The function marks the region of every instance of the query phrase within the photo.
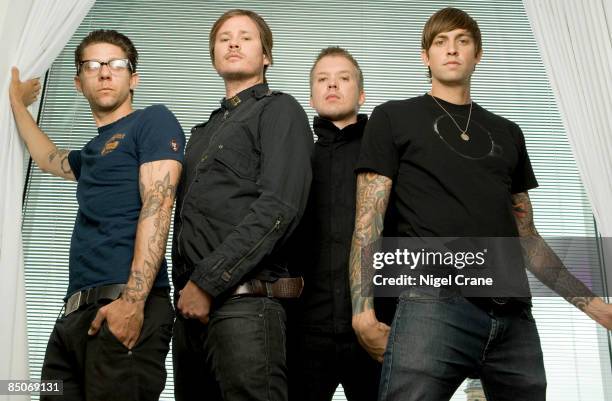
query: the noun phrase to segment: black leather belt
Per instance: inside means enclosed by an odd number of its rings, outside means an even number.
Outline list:
[[[263,296],[277,298],[298,298],[301,294],[304,283],[303,277],[295,277],[293,278],[279,278],[274,282],[270,282],[254,279],[248,281],[236,287],[230,296],[241,296],[245,295],[258,296]]]
[[[112,284],[109,285],[94,287],[72,294],[65,303],[65,309],[64,316],[67,316],[80,308],[81,306],[94,303],[99,300],[103,299],[114,300],[120,296],[126,284]]]

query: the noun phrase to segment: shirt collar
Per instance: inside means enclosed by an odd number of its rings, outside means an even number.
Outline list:
[[[357,122],[340,129],[334,125],[332,121],[316,116],[314,117],[313,124],[314,130],[319,140],[326,142],[332,142],[350,139],[362,136],[367,122],[367,114],[357,114]]]
[[[244,90],[240,92],[234,96],[230,98],[224,98],[220,101],[221,107],[227,110],[234,110],[237,106],[251,97],[260,98],[268,94],[269,90],[267,83],[260,83]]]

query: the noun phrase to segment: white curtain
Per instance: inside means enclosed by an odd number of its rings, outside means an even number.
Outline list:
[[[563,122],[578,165],[583,183],[591,203],[599,231],[605,237],[612,237],[612,127],[612,0],[523,0],[524,5],[561,113]],[[608,259],[608,268],[612,273],[612,260]]]
[[[28,371],[25,295],[21,241],[21,208],[23,184],[24,146],[18,135],[10,108],[8,93],[10,78],[10,68],[13,64],[20,69],[22,80],[34,77],[43,77],[45,72],[51,65],[87,14],[95,0],[9,0],[0,3],[0,96],[0,186],[2,193],[0,197],[0,292],[2,301],[0,307],[0,379],[28,379]]]

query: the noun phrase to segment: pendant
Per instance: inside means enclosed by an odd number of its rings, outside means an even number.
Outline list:
[[[469,135],[465,131],[461,133],[460,137],[465,141],[469,141],[470,139]]]

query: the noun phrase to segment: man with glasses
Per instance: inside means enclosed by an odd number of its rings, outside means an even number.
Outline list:
[[[74,79],[76,88],[88,101],[99,133],[80,150],[72,151],[60,149],[41,131],[25,107],[36,99],[39,86],[37,81],[20,82],[18,69],[14,68],[10,91],[11,104],[19,132],[35,162],[43,171],[77,182],[78,211],[70,246],[68,287],[63,317],[57,320],[49,341],[42,370],[42,380],[63,380],[63,399],[72,400],[157,400],[165,385],[165,360],[169,347],[174,314],[169,299],[169,283],[164,255],[176,188],[182,169],[184,134],[177,120],[168,109],[160,105],[138,110],[132,108],[133,93],[139,79],[136,69],[138,53],[129,38],[113,30],[96,30],[85,37],[75,51],[76,75]],[[44,395],[40,399],[55,399]]]

